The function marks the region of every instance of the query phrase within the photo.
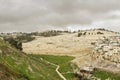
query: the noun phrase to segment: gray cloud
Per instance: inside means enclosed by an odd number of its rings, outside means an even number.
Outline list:
[[[101,26],[106,28],[110,27],[112,29],[119,31],[118,28],[120,25],[120,1],[118,0],[0,0],[0,31],[2,32],[7,31],[5,32],[14,31],[29,31],[44,30],[54,28],[63,28],[69,25],[87,25],[91,25],[96,27]],[[109,23],[111,23],[112,24],[108,26]],[[103,21],[103,23],[99,23],[102,21]],[[95,23],[94,25],[91,23]],[[87,26],[89,27],[91,26]],[[113,24],[115,25],[112,25]]]

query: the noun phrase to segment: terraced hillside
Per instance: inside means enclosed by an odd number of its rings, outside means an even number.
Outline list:
[[[51,64],[40,58],[39,59],[33,56],[30,56],[24,53],[13,48],[7,43],[3,42],[5,41],[0,40],[0,80],[62,80],[62,78],[57,74],[56,70],[57,66]]]

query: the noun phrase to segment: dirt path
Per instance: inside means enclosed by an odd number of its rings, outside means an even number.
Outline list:
[[[68,80],[58,71],[60,67],[61,66],[57,65],[56,71],[58,74],[63,80]]]
[[[50,62],[45,60],[42,58],[40,59],[44,61],[45,61],[45,62],[50,64],[54,66],[57,66],[56,71],[59,76],[64,80],[68,80],[62,75],[63,74],[59,72],[59,70],[60,66]]]
[[[77,57],[73,60],[71,61],[76,64],[77,64],[77,66],[81,68],[82,67],[91,65],[91,53],[87,53],[83,54]]]

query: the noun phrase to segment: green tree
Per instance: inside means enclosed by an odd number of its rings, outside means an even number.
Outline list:
[[[12,45],[10,46],[16,47],[14,48],[18,49],[22,51],[23,50],[22,46],[22,42],[21,41],[11,37],[7,38],[4,38],[4,40],[10,44]]]

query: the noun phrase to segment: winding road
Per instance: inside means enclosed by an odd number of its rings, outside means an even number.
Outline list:
[[[57,66],[56,70],[57,74],[62,78],[60,79],[67,80],[62,74],[62,73],[59,72],[59,70],[60,66],[50,62],[45,60],[42,58],[40,59],[44,61],[45,61],[45,62],[54,66]]]

